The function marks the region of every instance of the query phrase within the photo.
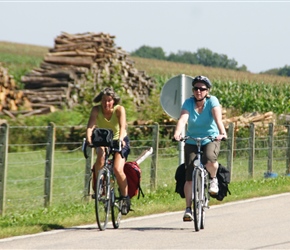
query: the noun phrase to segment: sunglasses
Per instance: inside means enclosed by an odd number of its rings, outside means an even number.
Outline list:
[[[207,88],[195,87],[193,87],[193,90],[196,91],[200,90],[202,92],[208,90]]]

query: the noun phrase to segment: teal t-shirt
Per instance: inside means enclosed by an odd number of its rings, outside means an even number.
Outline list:
[[[206,98],[204,106],[204,108],[201,114],[197,113],[195,109],[195,102],[194,97],[189,97],[191,98],[186,99],[182,106],[182,110],[187,110],[189,113],[186,135],[188,136],[197,137],[202,137],[211,136],[216,137],[219,133],[219,131],[217,125],[214,120],[212,113],[212,108],[220,105],[219,101],[218,100],[215,96],[211,96],[210,98]],[[195,141],[189,139],[185,143],[192,144],[196,144]],[[206,140],[202,142],[202,146],[210,142],[210,140]]]

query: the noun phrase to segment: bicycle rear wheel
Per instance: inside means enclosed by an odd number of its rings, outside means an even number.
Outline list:
[[[197,168],[195,168],[193,172],[193,188],[192,192],[193,196],[193,208],[194,222],[194,226],[196,231],[199,231],[201,227],[202,215],[202,210],[203,212],[202,205],[202,194],[201,175],[201,171]]]
[[[104,168],[103,168],[98,172],[98,176],[96,181],[95,210],[97,223],[100,230],[102,231],[106,229],[108,221],[108,217],[110,208],[110,182],[108,170]]]
[[[119,228],[120,223],[122,215],[121,212],[121,205],[120,194],[118,191],[118,197],[116,197],[116,193],[115,188],[112,188],[111,191],[111,213],[113,226],[115,229]]]

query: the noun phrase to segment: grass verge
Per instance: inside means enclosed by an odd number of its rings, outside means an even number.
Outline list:
[[[68,203],[56,206],[52,206],[48,208],[39,209],[34,211],[30,210],[12,214],[8,214],[0,218],[0,238],[30,234],[59,229],[67,228],[78,225],[83,225],[96,223],[94,211],[94,201],[89,202],[84,202],[69,204]],[[222,202],[212,199],[210,201],[210,205],[215,205],[251,198],[271,195],[281,193],[290,192],[290,177],[286,176],[281,176],[276,178],[272,178],[255,180],[249,180],[231,183],[230,186],[231,195],[228,195]],[[125,218],[168,212],[183,210],[184,206],[185,200],[180,198],[178,194],[174,193],[174,186],[169,186],[165,188],[159,188],[157,191],[146,194],[138,200],[135,196],[132,200],[132,207],[134,211],[129,213]]]

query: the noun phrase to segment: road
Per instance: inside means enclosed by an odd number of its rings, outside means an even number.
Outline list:
[[[99,231],[96,224],[46,232],[33,235],[14,237],[0,240],[0,249],[290,249],[290,193],[283,194],[259,198],[213,206],[206,212],[206,218],[205,229],[195,233],[193,222],[182,222],[183,211],[153,215],[136,218],[123,219],[119,229],[114,229],[110,223],[106,231]]]

